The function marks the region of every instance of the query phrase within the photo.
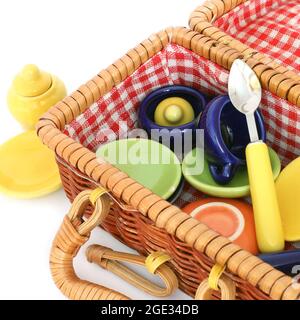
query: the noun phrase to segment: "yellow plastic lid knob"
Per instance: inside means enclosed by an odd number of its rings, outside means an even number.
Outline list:
[[[164,116],[166,120],[172,123],[177,123],[181,120],[183,116],[183,112],[181,108],[177,105],[171,105],[167,107],[164,113]]]
[[[161,126],[178,126],[183,125],[194,120],[195,116],[193,107],[188,101],[182,98],[178,97],[172,97],[165,99],[159,103],[155,111],[154,115],[154,119],[155,123]]]
[[[16,77],[13,82],[13,86],[18,94],[25,97],[33,97],[41,95],[47,91],[51,87],[52,81],[51,75],[45,72],[40,70],[36,65],[30,64],[25,66],[22,70]]]

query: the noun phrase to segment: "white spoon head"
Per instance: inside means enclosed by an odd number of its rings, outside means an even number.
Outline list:
[[[228,85],[228,93],[231,101],[235,108],[241,112],[247,114],[254,113],[258,107],[260,103],[262,96],[262,92],[261,85],[258,78],[252,69],[242,60],[236,59],[233,63],[230,71]]]

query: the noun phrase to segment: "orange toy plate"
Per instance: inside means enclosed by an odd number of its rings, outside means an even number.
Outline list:
[[[256,237],[252,205],[242,201],[229,199],[211,198],[207,198],[191,203],[182,209],[185,212],[190,214],[195,218],[223,236],[228,238],[242,248],[254,254],[259,254]]]

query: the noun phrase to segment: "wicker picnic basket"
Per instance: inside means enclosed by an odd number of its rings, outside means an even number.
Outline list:
[[[278,151],[284,161],[289,161],[299,153],[299,143],[295,144],[300,128],[295,125],[294,130],[287,141],[293,145],[292,149],[278,141],[287,128],[281,123],[272,127],[273,118],[291,115],[292,121],[300,123],[300,112],[296,105],[300,105],[300,82],[296,73],[249,53],[224,43],[222,31],[209,33],[208,28],[215,28],[208,22],[235,7],[237,1],[214,1],[210,1],[192,14],[191,22],[196,31],[181,27],[167,29],[151,36],[55,106],[50,109],[39,121],[37,130],[42,142],[55,152],[65,192],[73,204],[54,240],[50,260],[51,269],[55,283],[66,296],[75,299],[128,299],[123,295],[103,287],[77,278],[72,262],[81,246],[88,240],[90,232],[98,225],[144,256],[150,255],[154,262],[156,253],[160,252],[160,263],[152,270],[163,277],[167,287],[164,294],[177,287],[177,278],[180,289],[196,299],[212,298],[231,298],[233,291],[236,299],[248,300],[259,299],[300,299],[300,288],[288,277],[218,234],[180,210],[179,207],[200,197],[200,193],[187,186],[175,206],[169,203],[142,186],[110,164],[96,159],[95,150],[102,141],[101,131],[109,129],[117,137],[123,134],[118,119],[125,121],[130,129],[136,128],[138,103],[153,89],[170,84],[185,84],[211,94],[225,94],[229,68],[236,58],[243,58],[258,74],[265,89],[261,108],[265,115],[271,115],[267,120],[268,128],[273,128],[268,142]],[[134,261],[143,264],[146,258],[132,258],[125,254],[118,255],[106,248],[94,246],[88,250],[88,259],[124,277],[130,278],[132,284],[137,282],[132,273],[114,261]],[[211,269],[215,272],[216,287],[221,291],[211,291]],[[151,286],[139,278],[141,287]],[[85,222],[82,218],[83,214],[88,218]]]
[[[300,76],[298,73],[300,69],[299,50],[299,1],[295,0],[288,1],[284,0],[208,0],[202,5],[196,8],[194,12],[191,14],[189,23],[191,28],[196,31],[226,45],[230,48],[234,49],[240,52],[244,55],[249,55],[258,62],[263,62],[265,66],[271,68],[260,71],[272,70],[277,73],[278,83],[266,87],[271,90],[275,88],[277,89],[276,93],[281,97],[299,106],[300,100],[292,100],[293,92],[286,96],[285,87],[289,84],[287,83],[280,85],[283,80],[289,80],[300,81]],[[275,72],[270,78],[276,76]],[[265,77],[270,76],[268,72]],[[282,77],[278,77],[281,73]]]

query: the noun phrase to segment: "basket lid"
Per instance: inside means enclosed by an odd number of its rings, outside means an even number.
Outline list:
[[[300,96],[299,92],[300,80],[300,52],[299,48],[300,18],[300,10],[299,1],[261,0],[242,0],[238,1],[224,0],[208,0],[203,5],[198,7],[192,14],[189,22],[192,29],[214,40],[214,50],[218,52],[218,56],[222,55],[222,63],[228,68],[236,57],[242,55],[247,62],[254,68],[262,83],[263,87],[279,97],[287,100],[293,104],[300,106]],[[216,54],[210,54],[209,56],[213,61]],[[214,60],[220,61],[220,57]]]

